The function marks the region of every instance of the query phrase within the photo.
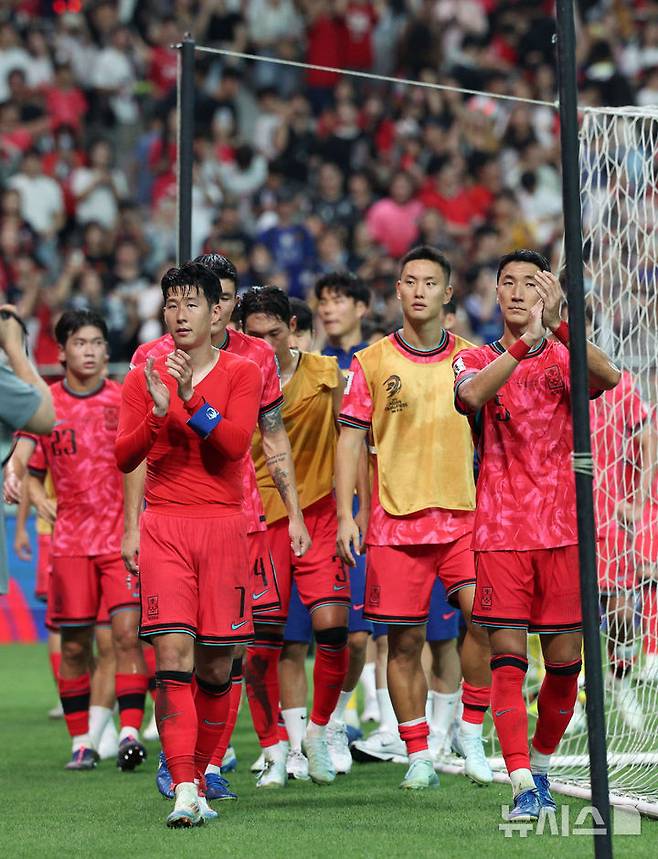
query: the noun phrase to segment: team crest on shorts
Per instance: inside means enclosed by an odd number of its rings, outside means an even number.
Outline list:
[[[374,607],[378,607],[380,603],[380,586],[372,586],[369,591],[368,598],[368,605]]]
[[[148,619],[153,620],[157,619],[159,616],[159,599],[158,595],[157,595],[147,597],[147,610],[146,612]]]
[[[482,587],[480,597],[480,607],[484,610],[488,610],[492,608],[493,596],[493,587]]]
[[[103,406],[104,426],[107,431],[115,431],[118,429],[119,417],[119,408],[115,406]]]
[[[550,365],[545,371],[544,376],[546,384],[549,390],[560,391],[564,390],[564,381],[560,369],[557,365]]]

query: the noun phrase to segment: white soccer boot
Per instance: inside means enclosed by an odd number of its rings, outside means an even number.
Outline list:
[[[493,780],[493,775],[485,754],[481,730],[471,730],[472,726],[465,728],[463,721],[458,733],[461,754],[464,758],[464,772],[467,777],[479,785],[489,785]]]
[[[173,811],[167,816],[167,826],[171,828],[185,828],[199,825],[205,822],[200,809],[197,785],[192,782],[184,782],[177,785],[175,789],[175,805]]]
[[[607,683],[612,698],[618,709],[620,717],[626,726],[635,732],[641,732],[645,726],[646,719],[638,696],[631,682],[630,676],[619,677],[608,672]]]
[[[366,739],[354,741],[351,746],[352,754],[355,760],[364,762],[375,761],[406,763],[408,759],[405,745],[396,732],[381,728],[371,733]]]
[[[330,759],[337,774],[348,774],[351,770],[353,761],[349,746],[345,724],[338,721],[331,721],[327,727],[326,738]]]
[[[291,749],[287,755],[286,768],[288,778],[291,779],[306,781],[310,780],[308,769],[308,761],[301,750],[295,750]]]

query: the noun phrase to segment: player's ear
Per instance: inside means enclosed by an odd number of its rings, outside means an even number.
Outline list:
[[[448,283],[445,289],[444,300],[443,304],[447,304],[451,299],[453,295],[453,287],[451,283]]]
[[[296,316],[292,316],[288,325],[291,334],[295,333],[297,329],[297,318]]]
[[[219,321],[221,317],[221,312],[219,304],[215,304],[211,306],[211,325]]]

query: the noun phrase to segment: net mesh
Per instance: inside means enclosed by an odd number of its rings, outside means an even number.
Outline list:
[[[601,638],[606,691],[606,720],[610,791],[646,804],[658,803],[658,662],[656,582],[658,578],[658,479],[656,475],[656,406],[658,399],[658,110],[631,109],[589,110],[582,114],[580,147],[585,288],[591,319],[591,339],[605,350],[623,371],[621,384],[591,404],[592,446],[595,466],[594,493],[599,541],[597,546],[602,609]],[[553,777],[588,788],[590,780],[585,711],[586,679],[583,675],[575,715],[551,765]],[[530,640],[530,662],[526,690],[531,733],[536,719],[536,699],[544,672],[538,639]]]

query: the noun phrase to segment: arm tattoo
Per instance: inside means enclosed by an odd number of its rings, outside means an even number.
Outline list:
[[[288,497],[289,490],[288,473],[287,471],[277,466],[274,470],[272,476],[276,487],[282,499],[285,503]]]
[[[287,461],[288,457],[288,452],[280,452],[267,457],[266,462],[267,467],[271,472],[273,468],[280,463]]]
[[[281,412],[281,407],[277,406],[276,408],[266,413],[259,416],[258,422],[259,428],[262,434],[269,433],[274,433],[284,428]]]

